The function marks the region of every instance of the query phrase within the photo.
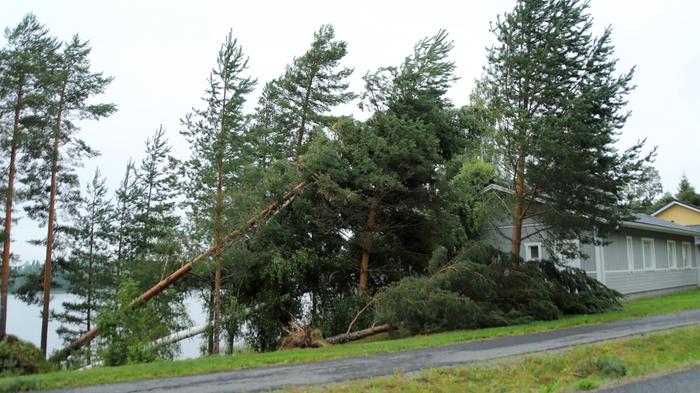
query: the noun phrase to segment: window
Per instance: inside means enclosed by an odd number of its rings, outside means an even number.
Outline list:
[[[672,240],[668,240],[667,243],[667,251],[668,265],[669,269],[677,269],[678,267],[677,255],[676,248],[676,242]]]
[[[542,258],[542,248],[540,243],[529,243],[525,245],[526,251],[526,260],[530,261],[531,260],[541,260]]]
[[[654,239],[646,238],[642,238],[642,257],[644,265],[644,270],[656,270],[655,250],[654,243]]]
[[[688,242],[683,242],[681,247],[682,253],[682,259],[683,267],[686,268],[691,268],[692,266],[692,248],[690,243]]]
[[[631,236],[627,236],[626,238],[627,252],[628,271],[635,271],[634,262],[634,261],[633,238]]]

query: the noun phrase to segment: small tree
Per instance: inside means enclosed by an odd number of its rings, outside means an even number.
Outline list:
[[[63,276],[67,282],[67,292],[75,296],[75,300],[63,302],[63,312],[53,316],[63,324],[57,331],[66,343],[72,342],[93,327],[99,308],[110,295],[109,290],[114,284],[114,278],[111,272],[110,262],[111,258],[111,245],[114,239],[114,228],[113,224],[114,212],[112,204],[107,195],[106,180],[100,176],[99,169],[96,169],[93,179],[89,184],[70,233],[71,243],[71,251]],[[88,350],[86,362],[91,363],[91,354]]]

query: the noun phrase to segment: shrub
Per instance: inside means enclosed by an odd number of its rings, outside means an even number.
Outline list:
[[[49,371],[52,366],[45,360],[41,351],[31,343],[21,340],[14,336],[9,335],[0,340],[0,377],[10,376],[31,374]]]

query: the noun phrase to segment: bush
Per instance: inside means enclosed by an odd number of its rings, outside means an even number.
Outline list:
[[[478,243],[470,243],[458,257],[447,262],[438,251],[429,264],[430,276],[417,278],[413,277],[407,278],[387,287],[380,293],[376,314],[379,321],[400,326],[399,334],[429,333],[453,329],[476,328],[524,323],[536,320],[554,320],[565,314],[602,312],[619,307],[621,294],[604,286],[581,270],[563,266],[555,261],[522,262],[517,268],[513,268],[510,255],[499,251],[490,246]]]
[[[31,343],[21,340],[14,336],[9,335],[0,340],[0,377],[22,375],[46,372],[51,369],[51,365],[45,360],[41,351]]]

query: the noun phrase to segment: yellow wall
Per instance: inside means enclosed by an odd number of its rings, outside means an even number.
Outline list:
[[[671,221],[681,225],[700,225],[700,213],[678,205],[674,205],[655,216],[660,219],[662,219],[667,221]]]

